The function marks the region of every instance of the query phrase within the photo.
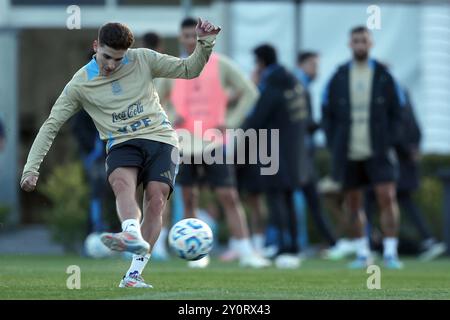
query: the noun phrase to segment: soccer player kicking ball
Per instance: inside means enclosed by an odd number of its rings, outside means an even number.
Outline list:
[[[82,108],[91,116],[102,139],[107,141],[107,151],[106,168],[108,179],[116,198],[117,213],[122,224],[123,231],[119,233],[104,233],[101,240],[112,250],[134,252],[131,266],[120,283],[119,287],[153,287],[145,283],[141,274],[150,257],[151,250],[159,235],[162,224],[162,214],[167,201],[173,189],[178,161],[178,138],[159,102],[153,83],[154,78],[177,78],[190,79],[198,76],[208,60],[220,29],[209,22],[199,19],[196,28],[198,39],[196,49],[188,58],[184,59],[158,53],[145,48],[129,49],[134,41],[134,36],[127,26],[119,23],[107,23],[101,27],[93,46],[96,53],[91,61],[77,72],[66,86],[54,105],[48,118],[40,129],[32,146],[21,179],[21,188],[28,192],[35,190],[39,175],[39,168],[61,126],[73,115]],[[144,188],[143,217],[136,199],[136,189],[141,182]]]

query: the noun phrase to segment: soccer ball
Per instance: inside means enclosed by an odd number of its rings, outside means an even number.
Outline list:
[[[93,258],[103,258],[111,256],[113,253],[109,248],[105,246],[101,240],[100,233],[94,233],[96,232],[89,234],[87,238],[85,239],[84,246],[86,255]]]
[[[189,218],[178,221],[170,230],[168,240],[170,247],[174,250],[177,255],[183,259],[189,260],[191,261],[200,259],[207,255],[211,250],[213,245],[213,234],[211,228],[204,222],[198,219],[193,218]]]

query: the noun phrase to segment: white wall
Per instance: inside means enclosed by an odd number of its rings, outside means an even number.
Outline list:
[[[231,34],[229,51],[231,56],[243,69],[249,76],[254,66],[254,60],[253,49],[257,46],[264,43],[268,43],[272,45],[277,49],[279,61],[287,67],[293,67],[295,60],[295,4],[288,2],[274,2],[247,1],[243,2],[232,2],[230,10],[231,21],[230,22]]]

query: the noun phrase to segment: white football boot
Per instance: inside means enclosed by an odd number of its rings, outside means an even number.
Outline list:
[[[145,281],[141,275],[136,271],[126,276],[124,276],[119,285],[120,288],[125,288],[129,287],[138,288],[153,288],[153,286],[149,284],[146,284]]]
[[[101,236],[101,240],[106,246],[112,250],[119,251],[124,251],[133,253],[139,255],[145,255],[149,252],[150,248],[149,243],[144,240],[137,234],[133,232],[128,232],[124,231],[119,233],[103,233]]]

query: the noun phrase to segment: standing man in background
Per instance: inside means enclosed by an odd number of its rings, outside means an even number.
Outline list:
[[[259,79],[260,97],[254,108],[245,120],[242,129],[267,129],[270,137],[272,130],[279,130],[279,141],[270,141],[267,147],[268,153],[272,154],[278,148],[279,167],[277,172],[273,175],[261,176],[259,181],[263,184],[269,210],[269,222],[278,228],[278,248],[275,264],[286,267],[296,267],[300,265],[297,222],[293,195],[295,190],[299,189],[306,177],[303,168],[306,154],[304,138],[307,130],[308,112],[305,91],[299,84],[293,75],[278,63],[277,54],[275,48],[267,43],[256,47],[253,51],[255,57],[257,78]]]
[[[383,245],[383,255],[386,268],[401,269],[403,265],[398,258],[399,211],[396,198],[396,179],[392,155],[393,149],[398,141],[404,99],[391,75],[383,65],[368,56],[372,45],[372,38],[369,30],[364,26],[357,26],[350,31],[350,47],[354,56],[351,61],[339,67],[337,71],[332,77],[325,92],[322,112],[327,144],[332,156],[332,164],[333,178],[343,184],[346,205],[351,215],[351,222],[357,242],[357,259],[350,264],[349,268],[365,268],[372,263],[366,226],[366,217],[364,211],[364,188],[371,185],[374,189],[381,212],[381,228],[384,234]]]

